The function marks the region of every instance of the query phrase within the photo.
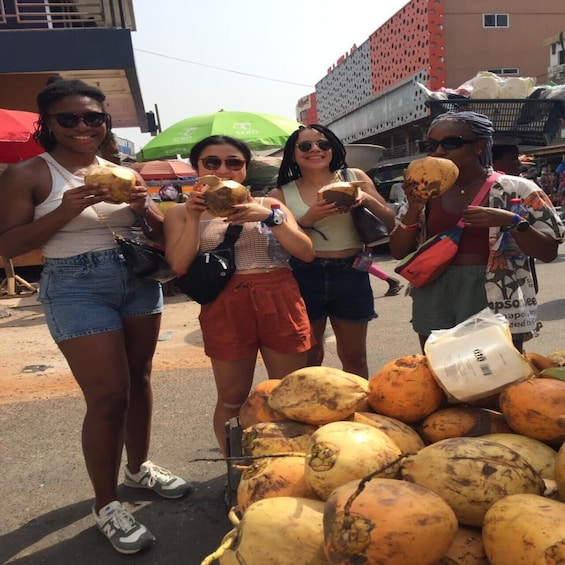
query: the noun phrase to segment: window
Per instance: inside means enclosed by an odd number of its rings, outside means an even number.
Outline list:
[[[519,75],[519,69],[517,68],[491,68],[486,70],[497,75]]]
[[[558,54],[559,65],[560,64],[565,64],[565,50],[561,50]]]
[[[483,27],[488,28],[494,27],[505,28],[509,27],[509,14],[483,14]]]

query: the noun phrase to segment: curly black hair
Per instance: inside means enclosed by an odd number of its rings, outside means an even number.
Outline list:
[[[46,151],[52,151],[56,146],[57,142],[53,134],[48,127],[48,120],[51,107],[60,100],[66,97],[75,95],[88,97],[94,100],[100,104],[102,111],[105,111],[105,105],[106,95],[98,88],[90,85],[80,80],[68,80],[55,77],[51,77],[48,81],[48,85],[39,93],[36,99],[39,115],[39,117],[33,137]],[[111,138],[112,134],[111,130],[112,126],[111,120],[111,116],[107,113],[106,126],[107,132],[103,144],[108,142]]]
[[[330,169],[332,172],[342,168],[347,167],[346,160],[346,150],[340,139],[328,128],[319,124],[313,124],[305,126],[301,126],[290,135],[285,145],[283,156],[278,176],[277,186],[281,187],[286,184],[302,176],[300,169],[296,163],[294,157],[295,146],[300,132],[306,129],[313,129],[324,135],[326,139],[330,142],[332,149],[332,158],[330,162]]]

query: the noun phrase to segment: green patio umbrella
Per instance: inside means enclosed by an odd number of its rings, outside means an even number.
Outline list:
[[[138,161],[180,157],[188,157],[191,149],[197,142],[211,135],[226,135],[237,138],[248,144],[252,150],[262,150],[284,146],[290,134],[298,128],[301,124],[293,120],[274,115],[261,113],[229,111],[221,111],[214,113],[195,116],[178,122],[166,129],[147,144],[137,155]]]

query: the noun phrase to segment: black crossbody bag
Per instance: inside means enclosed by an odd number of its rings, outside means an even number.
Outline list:
[[[235,244],[241,233],[243,226],[230,224],[227,230],[223,241],[213,250],[199,253],[185,273],[175,279],[174,283],[177,288],[193,300],[201,304],[209,303],[216,299],[232,277],[236,270],[235,255]]]

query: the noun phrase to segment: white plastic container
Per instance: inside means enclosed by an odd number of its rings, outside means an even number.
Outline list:
[[[488,308],[449,330],[434,330],[425,345],[425,352],[430,367],[436,379],[451,401],[461,402],[478,399],[500,391],[509,384],[527,377],[531,374],[531,367],[513,345],[506,318],[499,314],[494,314]]]

